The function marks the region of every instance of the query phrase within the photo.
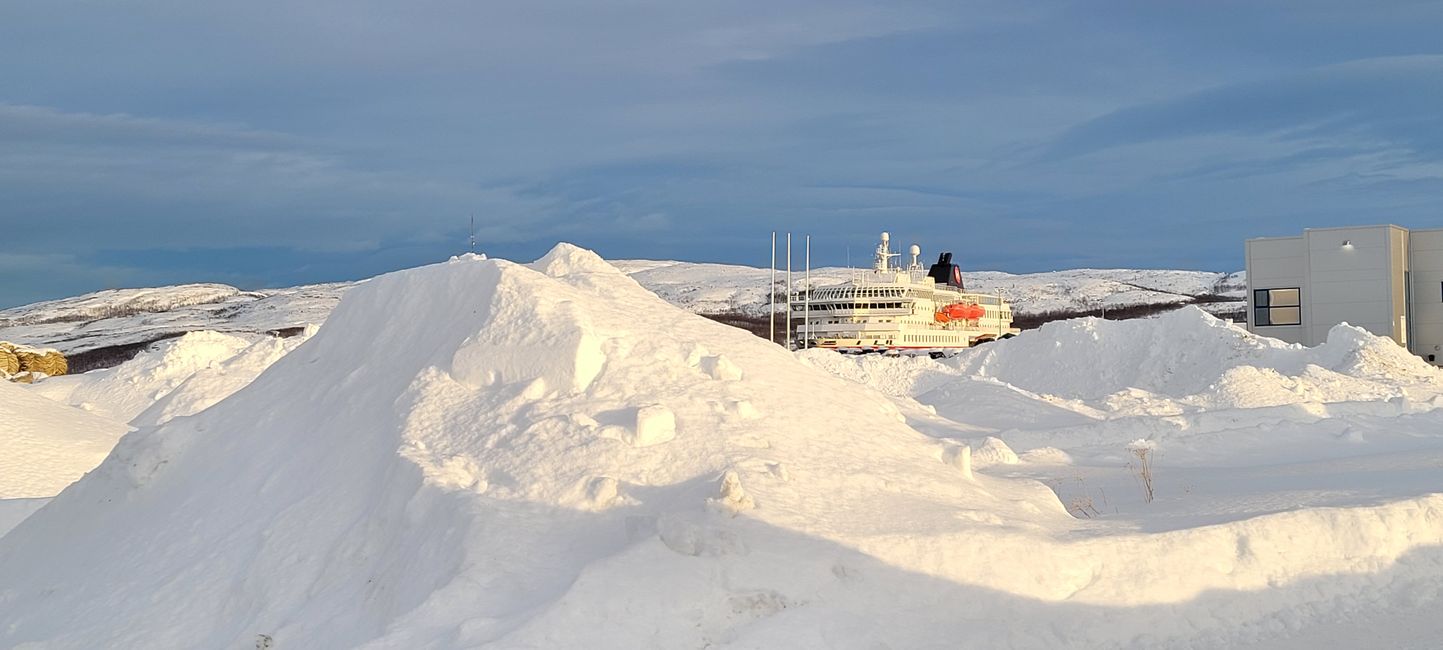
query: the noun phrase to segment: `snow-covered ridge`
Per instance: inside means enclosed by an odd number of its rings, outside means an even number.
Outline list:
[[[1242,301],[1246,283],[1242,273],[1221,273],[1197,271],[1080,269],[1028,274],[1014,274],[992,271],[964,272],[964,280],[970,290],[1002,294],[1013,303],[1014,313],[1020,316],[1080,312],[1147,305],[1182,305],[1201,297],[1216,297]],[[735,265],[636,260],[619,260],[612,263],[669,302],[700,314],[738,313],[765,316],[768,305],[767,287],[772,276],[769,269]],[[841,282],[854,277],[854,269],[827,267],[811,270],[812,283],[819,285]],[[799,287],[803,276],[794,269],[793,284]]]
[[[20,343],[53,347],[68,355],[104,348],[148,342],[199,330],[253,335],[322,324],[343,293],[356,283],[333,283],[280,289],[245,291],[224,285],[208,284],[139,289],[110,290],[0,311],[0,338]]]
[[[99,320],[170,311],[187,306],[219,303],[243,293],[237,288],[220,284],[188,284],[168,287],[106,290],[71,298],[42,302],[10,309],[0,313],[0,327],[9,327],[70,322],[89,322]]]
[[[0,311],[0,340],[53,347],[67,354],[149,341],[199,330],[235,333],[260,333],[321,324],[344,292],[355,284],[345,282],[280,289],[245,291],[224,285],[202,284],[144,289],[109,290]],[[1080,312],[1148,305],[1182,305],[1200,296],[1218,296],[1241,300],[1244,284],[1240,273],[1229,274],[1193,271],[1109,270],[1084,269],[1019,275],[996,272],[972,272],[965,275],[971,289],[1001,293],[1013,302],[1017,316]],[[611,263],[662,299],[695,313],[765,316],[768,303],[769,270],[745,266],[667,261],[624,260]],[[852,276],[852,269],[834,268],[813,269],[813,281],[818,284],[842,281]],[[1238,309],[1241,303],[1218,303],[1221,309]]]

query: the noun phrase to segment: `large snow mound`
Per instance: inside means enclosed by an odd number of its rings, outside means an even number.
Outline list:
[[[1389,340],[1345,324],[1333,327],[1323,345],[1307,348],[1252,334],[1191,306],[1156,318],[1118,321],[1088,318],[1048,323],[1039,329],[965,353],[951,363],[963,374],[991,377],[1028,391],[1070,399],[1095,400],[1112,397],[1125,400],[1129,391],[1140,391],[1174,399],[1190,398],[1218,406],[1260,406],[1309,401],[1323,402],[1400,397],[1399,385],[1409,382],[1443,386],[1443,373]]]
[[[129,429],[125,424],[86,413],[31,393],[23,386],[0,381],[0,499],[51,497],[100,463],[115,443]]]
[[[351,290],[321,332],[235,395],[203,412],[127,436],[104,465],[0,540],[0,646],[34,642],[51,648],[113,646],[240,647],[265,634],[283,646],[467,647],[506,638],[506,645],[581,646],[591,630],[554,624],[557,620],[598,617],[611,606],[645,612],[643,630],[616,629],[617,645],[692,645],[811,597],[786,584],[776,593],[745,568],[733,584],[707,577],[717,557],[788,553],[775,539],[784,533],[805,546],[809,537],[907,535],[913,520],[883,515],[900,503],[938,513],[940,530],[964,525],[963,513],[1005,501],[938,460],[939,445],[905,426],[887,397],[794,363],[783,349],[669,306],[590,253],[563,245],[531,267],[474,258],[388,275]],[[1067,516],[1045,488],[1000,485],[1006,501],[1034,502],[1027,521],[1065,521]],[[570,591],[594,589],[597,582],[632,586],[605,598],[574,601]],[[717,599],[746,605],[708,610],[700,621],[682,611]],[[681,572],[634,575],[625,567],[639,561]],[[810,404],[817,394],[833,396],[846,406],[818,411]]]

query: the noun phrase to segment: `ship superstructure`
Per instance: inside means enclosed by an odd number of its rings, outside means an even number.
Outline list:
[[[920,247],[910,246],[910,265],[903,267],[893,262],[901,254],[890,251],[890,234],[883,232],[876,250],[873,269],[855,271],[851,281],[796,292],[791,299],[793,316],[800,319],[790,338],[796,348],[824,347],[846,353],[927,354],[935,356],[1014,335],[1011,306],[999,295],[966,292],[959,267],[951,262],[951,253],[941,253],[936,263],[925,269],[920,262]]]

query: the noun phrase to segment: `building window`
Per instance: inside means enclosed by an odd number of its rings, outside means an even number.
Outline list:
[[[1300,290],[1296,288],[1275,288],[1254,290],[1254,326],[1293,326],[1301,324]]]

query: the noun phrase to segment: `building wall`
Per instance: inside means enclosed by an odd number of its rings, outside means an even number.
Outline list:
[[[1311,346],[1324,342],[1330,329],[1342,321],[1392,339],[1436,365],[1443,365],[1443,229],[1411,231],[1392,225],[1341,228],[1307,229],[1301,237],[1252,239],[1246,242],[1248,279],[1249,331]],[[1258,326],[1254,321],[1254,289],[1300,288],[1301,326]]]
[[[1395,338],[1405,302],[1396,294],[1394,282],[1402,285],[1401,269],[1406,256],[1401,253],[1394,255],[1394,235],[1398,228],[1391,226],[1315,229],[1305,230],[1308,297],[1304,299],[1305,323],[1305,344],[1314,345],[1326,340],[1327,333],[1336,324],[1346,322],[1378,335]]]
[[[1411,348],[1410,333],[1411,325],[1408,321],[1410,309],[1408,305],[1410,269],[1409,241],[1410,233],[1405,229],[1394,226],[1389,226],[1389,262],[1390,276],[1389,281],[1393,328],[1392,338],[1406,348]]]
[[[1307,270],[1307,249],[1304,237],[1249,239],[1245,244],[1245,259],[1248,288],[1248,330],[1294,343],[1306,343],[1306,327],[1309,321],[1306,307],[1309,301],[1306,284]],[[1290,288],[1300,288],[1300,300],[1304,308],[1302,312],[1302,324],[1297,326],[1256,326],[1253,299],[1255,289]]]
[[[1411,350],[1425,358],[1431,354],[1435,363],[1443,363],[1443,230],[1416,230],[1409,233],[1409,259],[1411,282],[1411,313],[1409,317],[1411,328]]]

